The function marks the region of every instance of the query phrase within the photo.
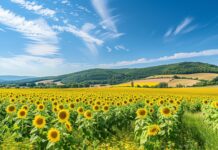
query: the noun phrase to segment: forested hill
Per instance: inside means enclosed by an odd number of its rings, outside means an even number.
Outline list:
[[[25,83],[29,83],[44,80],[49,80],[60,81],[65,84],[72,84],[76,83],[87,84],[115,84],[130,81],[134,79],[139,79],[154,75],[173,74],[182,74],[203,73],[218,73],[218,66],[204,63],[196,62],[182,62],[184,63],[180,63],[165,65],[157,66],[145,68],[122,69],[92,69],[78,72],[59,76],[49,77],[34,78],[25,80],[16,81],[17,84]]]

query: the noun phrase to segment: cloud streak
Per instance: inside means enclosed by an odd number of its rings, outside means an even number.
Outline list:
[[[218,49],[211,49],[207,50],[193,52],[181,53],[176,53],[170,56],[165,56],[157,58],[150,59],[142,58],[136,60],[126,61],[121,61],[109,64],[100,64],[99,67],[104,68],[108,68],[121,67],[134,65],[141,64],[145,64],[159,62],[172,60],[176,60],[183,59],[199,57],[214,56],[218,55]]]
[[[187,33],[188,33],[192,31],[197,28],[197,25],[189,26],[192,22],[193,20],[194,19],[190,17],[186,17],[179,25],[178,24],[176,28],[172,28],[172,27],[167,30],[164,35],[165,38],[174,36],[184,33],[182,34]]]
[[[45,16],[52,17],[54,16],[56,12],[53,10],[46,8],[45,8],[41,5],[36,4],[35,2],[31,2],[24,0],[12,0],[10,1],[19,5],[28,10],[32,11],[37,14]]]
[[[107,0],[91,0],[93,6],[98,14],[101,18],[101,20],[102,20],[100,24],[102,25],[102,28],[108,31],[110,31],[104,35],[108,38],[117,38],[123,35],[123,33],[119,33],[116,26],[114,16],[111,16],[110,11],[108,7]]]
[[[64,32],[69,32],[78,37],[81,38],[89,49],[92,54],[97,55],[98,52],[96,46],[99,46],[103,44],[104,42],[104,41],[93,36],[88,33],[88,31],[89,31],[95,27],[90,24],[85,24],[87,25],[83,26],[83,29],[80,29],[73,25],[67,24],[69,25],[63,26],[53,26],[53,28],[59,31],[63,32],[66,31]]]
[[[58,50],[57,44],[58,40],[56,32],[50,27],[44,19],[32,20],[26,20],[26,18],[17,15],[9,10],[3,9],[0,5],[0,23],[6,26],[10,29],[20,33],[26,38],[30,40],[31,41],[28,45],[27,43],[26,52],[32,55],[47,55],[56,54]]]

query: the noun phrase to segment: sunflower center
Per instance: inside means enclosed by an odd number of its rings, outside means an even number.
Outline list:
[[[74,104],[71,104],[70,107],[73,108],[74,108]]]
[[[39,125],[43,124],[43,119],[42,118],[38,118],[36,122],[37,122],[38,126]]]
[[[14,111],[15,110],[14,106],[10,106],[9,109],[10,111]]]
[[[88,112],[86,113],[87,117],[91,117],[91,112]]]
[[[105,105],[104,110],[108,110],[108,106],[106,106]]]
[[[65,119],[67,116],[68,115],[64,112],[60,112],[59,116],[61,119]]]
[[[142,110],[138,113],[143,116],[144,115],[146,114],[145,110]]]
[[[164,114],[169,114],[170,113],[170,109],[166,108],[164,108],[163,111]]]
[[[57,138],[58,135],[56,131],[52,131],[51,134],[52,139],[53,138]]]
[[[25,116],[26,112],[25,111],[21,111],[20,114],[20,116]]]
[[[157,130],[156,128],[152,128],[151,131],[152,132],[154,133],[158,131]]]

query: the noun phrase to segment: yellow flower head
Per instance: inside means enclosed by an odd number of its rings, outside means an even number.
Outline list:
[[[84,111],[82,107],[78,107],[77,111],[79,114],[83,114]]]
[[[172,115],[171,109],[167,107],[162,107],[160,110],[161,115],[165,117],[168,117]]]
[[[137,118],[145,118],[147,115],[147,110],[144,108],[139,108],[136,113],[137,114]]]
[[[160,131],[160,129],[159,125],[153,124],[155,125],[152,125],[148,126],[148,134],[149,136],[153,136],[157,135]]]
[[[60,131],[58,129],[52,128],[48,131],[47,137],[49,141],[54,143],[60,141]]]
[[[108,105],[104,105],[103,108],[104,113],[105,112],[109,111],[109,106]]]
[[[91,119],[92,118],[92,114],[90,110],[86,110],[88,111],[85,111],[84,116],[86,119]]]
[[[13,105],[9,105],[8,107],[7,105],[6,112],[8,113],[12,113],[16,111],[16,107]]]
[[[68,121],[70,115],[68,110],[64,109],[63,109],[59,111],[58,114],[58,119],[60,122],[64,122]]]
[[[33,125],[37,128],[44,128],[46,124],[46,121],[44,116],[38,115],[36,116],[35,117],[33,121]]]
[[[45,106],[42,104],[38,104],[37,106],[37,110],[42,111],[44,110]]]
[[[218,108],[218,101],[213,101],[211,104],[212,107],[214,108]]]
[[[18,118],[24,119],[24,117],[25,119],[27,115],[27,111],[24,109],[20,109],[17,114]]]
[[[97,105],[94,105],[93,108],[94,111],[97,111],[101,108]]]
[[[70,122],[68,120],[66,123],[65,121],[65,126],[68,132],[71,132],[72,130],[72,126]]]

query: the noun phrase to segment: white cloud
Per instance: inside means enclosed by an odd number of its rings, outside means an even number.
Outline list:
[[[169,37],[173,32],[173,28],[169,28],[171,29],[168,29],[166,33],[165,32],[164,37]]]
[[[82,39],[91,52],[91,53],[96,55],[98,53],[97,50],[96,46],[99,46],[103,44],[104,42],[104,41],[97,38],[93,36],[92,36],[87,32],[86,31],[91,29],[89,24],[88,26],[90,27],[84,27],[83,29],[79,29],[75,26],[74,25],[60,26],[53,26],[53,28],[58,30],[62,32],[65,31],[65,32],[69,32],[78,37]],[[86,24],[85,26],[87,26]]]
[[[26,52],[32,55],[41,56],[53,55],[58,54],[58,47],[56,45],[52,45],[45,43],[36,43],[32,44],[28,44],[26,48]]]
[[[170,56],[165,56],[157,58],[151,59],[141,58],[136,60],[126,61],[121,61],[109,64],[100,64],[99,67],[107,68],[120,67],[133,65],[142,64],[158,62],[165,61],[174,60],[190,58],[201,57],[211,56],[215,56],[218,55],[218,49],[210,49],[208,50],[198,51],[194,52],[178,53],[176,53]]]
[[[68,0],[62,0],[61,3],[64,4],[70,5],[70,1]]]
[[[118,32],[115,22],[114,16],[111,16],[110,11],[107,4],[107,0],[92,0],[92,3],[97,13],[98,13],[102,20],[100,24],[101,24],[103,29],[110,31],[111,32],[107,33],[107,37],[110,38],[116,38],[122,36],[123,34]]]
[[[96,28],[96,26],[94,24],[90,23],[86,23],[82,26],[81,30],[88,33],[89,32],[92,30]]]
[[[11,57],[3,58],[5,57],[0,57],[0,68],[2,69],[2,73],[6,74],[10,74],[29,75],[37,76],[38,75],[53,75],[51,74],[55,72],[55,69],[57,69],[57,66],[62,64],[63,62],[64,61],[60,58],[49,58],[36,56],[22,55],[19,55]],[[48,72],[48,70],[50,71],[52,72]]]
[[[114,47],[116,50],[120,50],[129,51],[129,49],[122,45],[117,45]]]
[[[196,25],[189,27],[188,27],[191,23],[193,20],[194,19],[190,17],[186,17],[175,29],[172,28],[168,29],[164,35],[165,38],[172,36],[175,36],[182,33],[188,33],[194,30],[194,28],[195,30],[197,26]]]
[[[174,32],[174,35],[177,35],[178,34],[191,23],[193,19],[189,17],[185,18],[181,23],[182,24],[179,24]]]
[[[58,43],[58,39],[56,33],[50,27],[45,20],[41,19],[35,20],[29,20],[31,21],[26,20],[26,18],[19,16],[8,10],[3,9],[0,5],[0,23],[6,26],[10,29],[21,33],[23,36],[31,41],[31,44],[28,44],[26,50],[29,54],[34,55],[40,55],[53,54],[57,52],[58,48],[56,45]],[[37,47],[40,48],[41,46],[40,53],[36,52]],[[48,52],[47,48],[48,50],[49,48],[49,54]]]
[[[54,16],[56,12],[53,10],[46,8],[45,8],[41,5],[36,4],[35,2],[31,2],[24,0],[11,0],[11,2],[15,3],[20,5],[26,9],[32,11],[34,11],[34,13],[45,16],[52,17]]]
[[[77,8],[87,13],[91,13],[92,12],[85,7],[80,5],[77,5]]]

